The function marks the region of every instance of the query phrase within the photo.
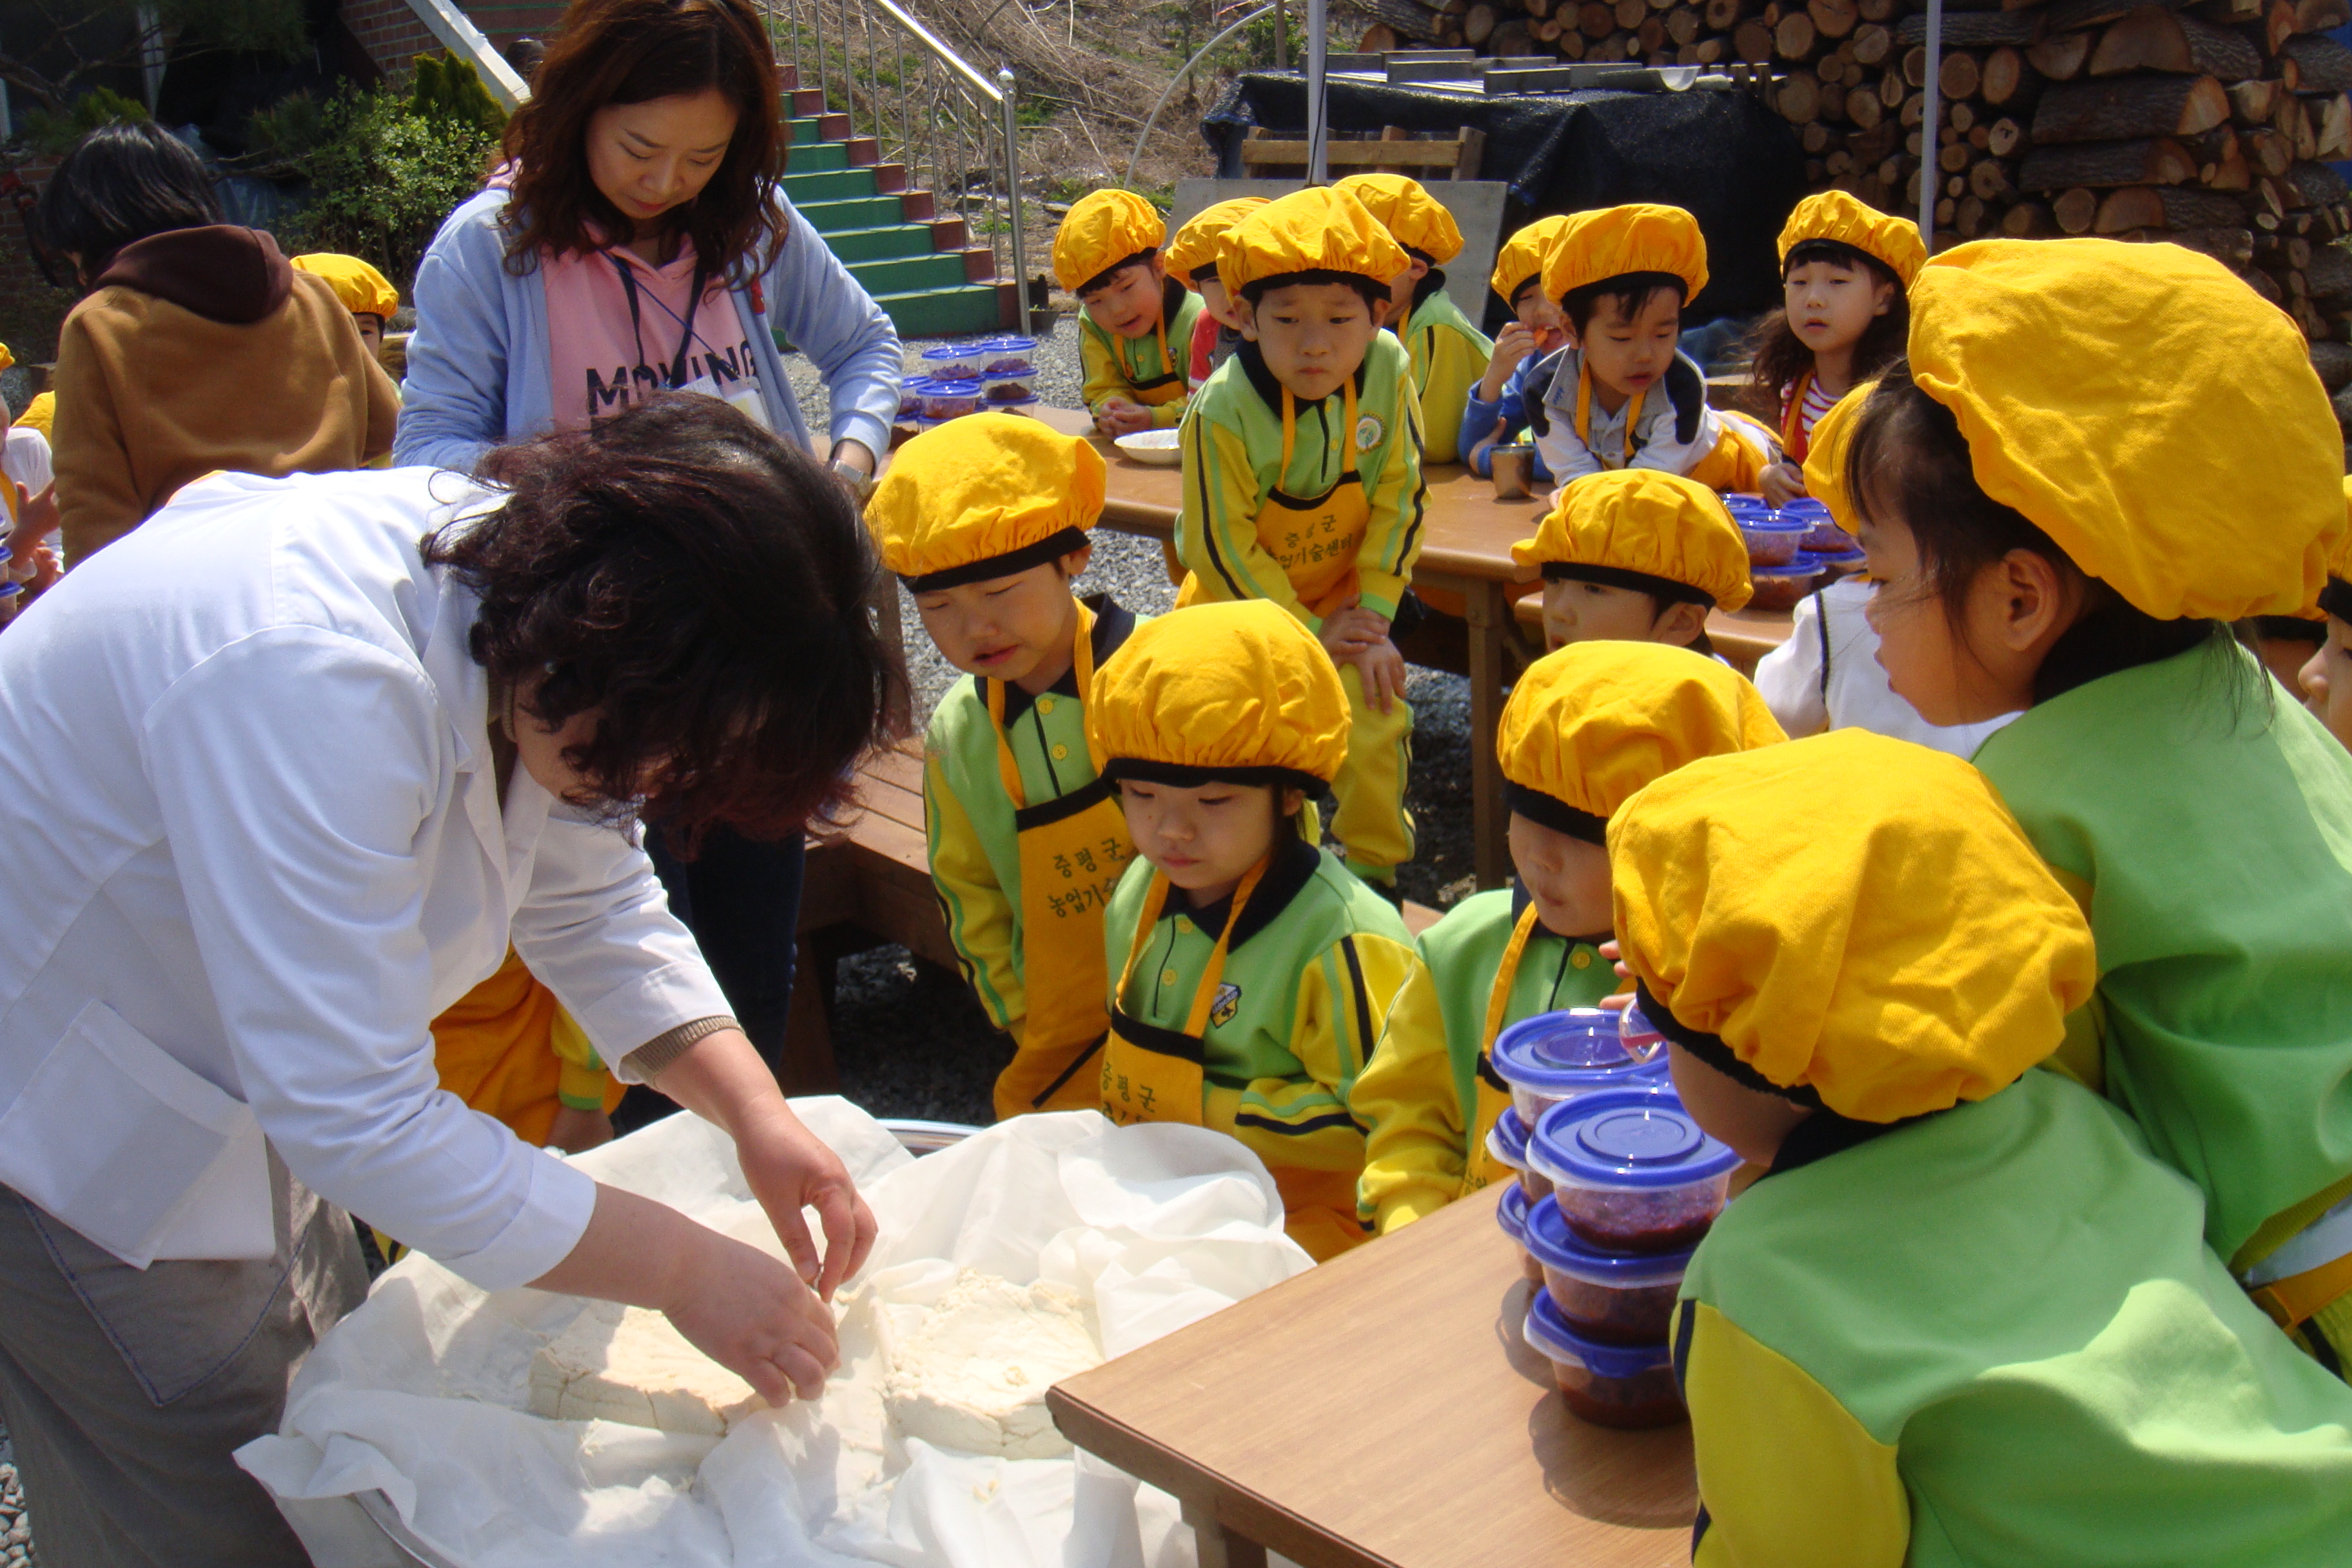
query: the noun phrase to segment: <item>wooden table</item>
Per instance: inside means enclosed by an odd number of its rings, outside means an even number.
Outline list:
[[[1262,1568],[1268,1548],[1307,1568],[1674,1568],[1687,1563],[1696,1499],[1688,1427],[1622,1433],[1587,1425],[1568,1413],[1546,1360],[1525,1347],[1518,1333],[1529,1297],[1517,1249],[1495,1225],[1497,1186],[1049,1390],[1047,1407],[1070,1441],[1177,1497],[1200,1536],[1202,1568]]]
[[[1480,889],[1502,887],[1510,869],[1495,741],[1501,708],[1516,668],[1542,649],[1539,622],[1530,643],[1514,613],[1513,588],[1534,582],[1538,573],[1513,563],[1510,545],[1533,536],[1546,510],[1542,496],[1515,501],[1496,499],[1492,483],[1456,464],[1428,468],[1424,539],[1412,576],[1413,586],[1460,597],[1468,631],[1474,854],[1474,869]],[[1163,541],[1172,540],[1182,491],[1180,468],[1137,464],[1094,433],[1091,419],[1084,411],[1041,407],[1037,416],[1060,431],[1088,436],[1105,454],[1109,472],[1103,525]],[[1743,612],[1733,617],[1717,612],[1709,617],[1709,634],[1733,661],[1752,671],[1756,658],[1789,635],[1786,612]]]

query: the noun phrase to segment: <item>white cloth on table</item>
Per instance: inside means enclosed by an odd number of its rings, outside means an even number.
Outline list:
[[[0,1180],[123,1259],[268,1257],[272,1228],[264,1140],[306,1185],[488,1289],[534,1279],[572,1249],[595,1202],[593,1181],[439,1089],[428,1022],[499,967],[509,941],[611,1062],[677,1025],[729,1010],[691,939],[673,918],[646,856],[621,830],[557,801],[518,769],[501,811],[487,730],[488,679],[467,647],[478,601],[446,571],[421,563],[420,538],[437,523],[484,507],[486,492],[446,472],[410,469],[295,477],[209,476],[42,597],[0,641]]]

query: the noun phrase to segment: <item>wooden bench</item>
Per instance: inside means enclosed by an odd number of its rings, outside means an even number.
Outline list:
[[[920,742],[911,740],[870,757],[859,769],[859,813],[837,838],[810,844],[799,921],[796,973],[780,1073],[788,1094],[832,1092],[838,1085],[830,1018],[835,964],[842,959],[888,942],[902,945],[916,958],[955,972],[959,964],[929,872],[925,834]],[[1415,934],[1435,921],[1439,911],[1408,900],[1403,910],[1406,925]]]
[[[1476,180],[1486,134],[1477,127],[1463,126],[1452,137],[1418,135],[1405,127],[1387,126],[1375,137],[1327,133],[1324,149],[1326,167],[1334,180],[1349,174],[1381,172],[1407,174],[1422,180]],[[1304,177],[1310,149],[1305,139],[1276,135],[1264,127],[1252,127],[1239,147],[1244,176],[1252,178]]]

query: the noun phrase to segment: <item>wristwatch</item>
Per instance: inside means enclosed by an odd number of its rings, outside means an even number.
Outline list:
[[[855,465],[844,459],[835,458],[829,464],[830,469],[846,487],[861,509],[869,501],[876,486],[875,479]]]

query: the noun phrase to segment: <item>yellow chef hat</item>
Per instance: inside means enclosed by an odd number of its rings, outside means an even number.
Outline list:
[[[1385,227],[1397,243],[1435,265],[1444,266],[1462,251],[1464,240],[1454,217],[1418,181],[1399,174],[1371,173],[1351,175],[1338,182],[1336,187],[1351,195]]]
[[[1099,774],[1111,782],[1129,777],[1188,787],[1216,780],[1250,784],[1322,785],[1333,782],[1346,755],[1350,710],[1335,667],[1312,633],[1292,616],[1266,600],[1197,604],[1140,624],[1116,655],[1096,672],[1086,705],[1089,746]]]
[[[50,436],[55,409],[55,395],[46,391],[37,395],[17,414],[14,422],[16,426],[37,430],[46,437]]]
[[[1545,293],[1556,301],[1579,288],[1633,273],[1661,273],[1678,277],[1685,285],[1685,300],[1702,291],[1708,279],[1706,243],[1695,218],[1685,210],[1671,205],[1635,204],[1573,214],[1547,253],[1543,272]]]
[[[12,353],[5,343],[0,343],[0,372],[12,367],[16,363]]]
[[[1544,826],[1598,845],[1617,809],[1650,783],[1699,758],[1775,744],[1787,739],[1756,688],[1744,677],[1714,658],[1666,644],[1605,640],[1570,645],[1529,665],[1513,689],[1498,726],[1497,754],[1510,809]]]
[[[1570,215],[1554,215],[1538,218],[1517,230],[1500,247],[1489,282],[1495,293],[1508,305],[1519,289],[1531,281],[1540,282],[1550,249],[1572,220]]]
[[[1105,502],[1105,459],[1090,443],[1027,417],[984,411],[947,422],[900,447],[867,503],[866,517],[887,567],[918,594],[1024,572],[1081,549]]]
[[[338,253],[310,253],[291,258],[289,265],[296,269],[318,276],[329,282],[348,312],[373,314],[386,321],[401,307],[398,292],[378,270],[360,258]]]
[[[1720,498],[1709,487],[1682,476],[1647,468],[1628,468],[1593,474],[1569,485],[1533,538],[1513,543],[1513,559],[1521,567],[1539,565],[1546,579],[1591,581],[1636,589],[1661,597],[1737,611],[1752,595],[1748,548]]]
[[[1214,204],[1200,212],[1180,228],[1169,243],[1164,253],[1170,273],[1189,286],[1197,284],[1197,274],[1214,270],[1225,238],[1244,217],[1267,205],[1266,197],[1244,196]]]
[[[1353,195],[1335,187],[1310,187],[1276,199],[1250,215],[1233,229],[1218,258],[1220,276],[1229,294],[1238,299],[1248,283],[1299,273],[1321,271],[1364,277],[1384,285],[1410,268],[1410,259],[1386,229]]]
[[[1927,260],[1926,246],[1915,222],[1879,211],[1845,192],[1832,190],[1806,197],[1797,205],[1779,238],[1779,257],[1784,268],[1793,248],[1808,241],[1832,241],[1857,249],[1885,265],[1906,289]]]
[[[1802,468],[1808,495],[1826,505],[1836,525],[1849,533],[1857,533],[1858,512],[1846,484],[1846,468],[1852,436],[1860,410],[1878,384],[1874,381],[1857,384],[1817,419],[1809,438],[1808,451]]]
[[[2214,259],[2179,247],[2068,239],[1972,242],[1930,260],[1913,287],[1909,359],[1916,384],[1955,415],[1982,490],[2037,525],[2084,571],[2156,619],[2290,614],[2313,600],[2347,516],[2337,500],[2344,440],[2295,324]]]
[[[1088,193],[1071,206],[1056,232],[1053,250],[1053,262],[1057,280],[1064,289],[1074,293],[1107,271],[1164,243],[1167,230],[1160,213],[1145,198],[1127,190],[1106,188]]]
[[[1884,1123],[1990,1096],[2052,1053],[2061,1042],[2064,1016],[2089,998],[2098,976],[2090,931],[2082,915],[1979,771],[1948,754],[1854,728],[1759,751],[1695,762],[1640,793],[1620,812],[1608,835],[1617,933],[1643,993],[1643,1012],[1686,1049],[1735,1077],[1855,1120]]]

